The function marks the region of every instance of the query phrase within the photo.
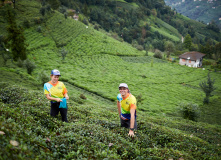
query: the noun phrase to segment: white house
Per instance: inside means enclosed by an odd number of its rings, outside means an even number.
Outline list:
[[[202,65],[203,58],[205,55],[205,54],[198,52],[192,51],[194,52],[187,52],[179,56],[179,64],[182,65],[186,65],[190,67],[201,67]]]

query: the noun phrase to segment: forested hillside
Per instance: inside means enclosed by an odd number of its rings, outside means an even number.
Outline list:
[[[172,14],[167,16],[171,21],[174,13],[165,6],[163,1],[144,1],[140,2],[122,1],[94,1],[48,0],[44,1],[34,0],[19,0],[8,4],[2,4],[0,8],[0,74],[0,159],[146,159],[188,159],[192,160],[210,159],[219,160],[221,153],[220,141],[221,126],[221,85],[219,57],[219,34],[209,29],[203,24],[189,19],[179,14],[175,14],[174,25],[166,23],[166,14],[160,14],[161,3]],[[51,69],[58,69],[62,75],[59,79],[66,85],[70,99],[68,101],[68,117],[69,123],[62,123],[60,115],[54,118],[50,116],[50,103],[43,94],[43,84],[49,81]],[[217,59],[206,59],[204,68],[192,68],[185,66],[180,66],[177,62],[176,52],[181,53],[188,50],[180,41],[181,33],[175,26],[188,23],[188,27],[183,26],[183,32],[188,33],[191,29],[202,28],[193,34],[193,42],[198,42],[196,36],[201,37],[203,49],[210,49],[208,57],[217,55]],[[116,104],[119,84],[123,82],[128,83],[131,92],[137,99],[137,118],[138,128],[135,132],[135,138],[128,137],[128,129],[121,128]],[[214,83],[215,90],[209,98],[209,103],[204,103],[205,93],[198,84],[208,81],[208,75]],[[114,29],[111,22],[109,26],[106,13],[110,13],[109,18],[116,21],[123,21],[118,28],[124,30],[123,34]],[[144,5],[152,7],[150,15],[140,15],[138,11],[148,10]],[[91,14],[97,10],[98,20],[92,20]],[[115,15],[110,5],[116,4],[115,8],[120,16]],[[175,47],[173,51],[163,48],[169,44]],[[146,33],[143,45],[139,40],[142,34]],[[78,21],[72,18],[76,14]],[[206,45],[211,43],[210,48]]]
[[[221,19],[220,21],[221,15],[221,11],[220,13],[221,7],[221,1],[217,0],[184,0],[186,1],[178,0],[165,0],[165,3],[175,9],[176,9],[176,11],[190,18],[195,20],[200,21],[206,24],[212,23],[216,24],[217,27],[221,28]],[[215,27],[214,25],[214,29],[215,31]]]

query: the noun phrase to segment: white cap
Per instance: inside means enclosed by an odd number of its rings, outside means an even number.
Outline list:
[[[120,87],[124,87],[128,89],[128,85],[126,83],[122,83],[119,85],[119,89]]]

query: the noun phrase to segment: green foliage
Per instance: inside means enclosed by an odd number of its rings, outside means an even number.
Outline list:
[[[215,79],[212,80],[210,76],[210,73],[208,73],[207,80],[205,81],[201,81],[203,82],[199,83],[199,85],[203,91],[206,95],[206,97],[205,97],[203,102],[204,104],[208,104],[209,103],[209,99],[212,95],[213,97],[212,92],[216,89],[214,85],[215,81]]]
[[[71,121],[70,123],[63,123],[57,118],[52,118],[49,114],[49,105],[41,91],[30,91],[14,86],[5,87],[11,91],[6,94],[16,93],[12,95],[19,95],[22,100],[25,96],[27,99],[20,102],[15,105],[0,103],[1,107],[0,114],[0,122],[1,126],[0,133],[1,147],[0,156],[5,159],[25,159],[30,158],[34,159],[38,158],[43,159],[83,159],[87,158],[100,159],[137,159],[142,157],[144,159],[167,159],[171,158],[176,159],[180,158],[189,159],[200,159],[212,157],[218,160],[220,147],[216,145],[220,143],[220,136],[216,136],[221,131],[220,127],[215,127],[208,125],[187,121],[180,121],[168,119],[161,117],[154,118],[150,116],[143,115],[139,112],[141,117],[138,120],[139,127],[134,138],[129,138],[127,129],[119,127],[119,119],[117,114],[110,113],[101,114],[114,106],[113,104],[106,106],[108,102],[104,106],[98,107],[93,105],[92,103],[73,105],[73,101],[70,99],[68,116]],[[0,90],[1,94],[6,92],[4,90]],[[97,101],[101,102],[98,98]]]
[[[59,8],[60,4],[59,0],[48,0],[49,3],[52,9],[54,9],[54,10]]]
[[[27,58],[26,51],[26,47],[24,34],[24,30],[22,28],[18,27],[16,23],[15,18],[14,12],[13,12],[11,7],[7,7],[6,10],[6,19],[8,23],[7,32],[8,30],[8,38],[7,36],[8,41],[7,45],[11,48],[13,57],[13,60],[17,61],[19,57],[21,60],[25,60]]]
[[[173,42],[167,41],[165,44],[165,49],[167,52],[167,56],[169,59],[170,54],[175,51],[175,46]]]
[[[29,95],[28,90],[17,86],[8,86],[8,83],[6,86],[2,86],[0,93],[0,98],[3,103],[10,104],[18,105],[20,103],[28,100],[29,99]]]
[[[80,98],[83,99],[87,99],[85,95],[84,94],[80,94]]]
[[[31,61],[28,59],[27,58],[24,62],[24,65],[27,70],[27,73],[30,74],[31,74],[36,67],[35,63]]]
[[[33,60],[38,67],[33,75],[26,74],[23,68],[19,68],[9,62],[7,67],[0,66],[1,80],[29,87],[28,93],[20,94],[20,99],[29,98],[15,104],[0,102],[0,142],[0,158],[5,159],[149,159],[177,159],[181,158],[188,159],[220,159],[220,135],[221,130],[219,125],[213,125],[185,120],[178,117],[174,117],[175,107],[179,105],[181,101],[194,103],[204,107],[204,123],[210,118],[209,123],[220,124],[220,111],[215,109],[220,105],[219,93],[221,81],[217,72],[212,72],[211,76],[217,79],[218,88],[211,100],[212,110],[208,110],[209,107],[203,105],[200,98],[202,93],[199,89],[199,83],[206,75],[205,71],[181,66],[159,59],[152,57],[153,53],[149,52],[149,56],[144,56],[146,51],[140,52],[126,43],[122,43],[111,38],[102,29],[99,33],[91,27],[87,28],[81,22],[68,18],[64,20],[64,15],[55,11],[45,21],[48,27],[42,26],[43,32],[39,33],[35,29],[39,24],[25,30],[25,36],[28,43],[29,58]],[[68,105],[68,118],[71,123],[63,124],[60,120],[60,116],[56,118],[49,117],[50,104],[43,94],[42,86],[37,76],[43,70],[48,73],[52,68],[58,68],[62,73],[62,79],[67,87],[69,96]],[[137,115],[138,128],[134,139],[127,137],[128,129],[121,128],[115,103],[116,99],[118,84],[126,80],[134,96],[142,93],[142,101],[139,105]],[[40,16],[39,10],[41,6],[37,1],[20,0],[17,11],[21,18],[21,10],[28,14],[31,9],[31,18]],[[50,35],[51,32],[56,40],[69,51],[65,61],[61,61],[57,54],[59,49]],[[123,11],[126,5],[132,6],[128,3],[121,1],[121,7],[114,7],[119,14],[126,14],[128,10]],[[126,33],[131,37],[130,32],[135,36],[141,33],[138,26],[133,31],[129,29]],[[149,7],[156,5],[160,7],[159,1],[153,1]],[[10,143],[10,139],[18,142],[18,146],[13,146],[17,143]],[[105,1],[105,10],[110,1]],[[80,98],[82,93],[87,99]],[[156,33],[155,36],[161,39],[160,35]],[[1,83],[0,87],[9,85]],[[126,24],[125,18],[120,21]],[[152,60],[154,67],[150,66]],[[143,40],[137,40],[138,44]],[[27,3],[30,8],[26,9]],[[216,112],[216,116],[211,116]],[[8,91],[5,95],[10,94]]]
[[[45,84],[43,83],[47,83],[50,79],[46,71],[42,70],[44,71],[39,72],[38,77],[38,78],[40,81],[42,86]]]
[[[63,47],[60,51],[61,57],[62,55],[62,60],[64,60],[68,53],[68,51],[64,48]]]
[[[188,34],[187,34],[184,39],[184,44],[185,48],[186,48],[190,51],[192,44],[192,39],[190,35]]]
[[[196,104],[189,103],[185,104],[186,103],[182,103],[180,104],[178,109],[180,114],[181,114],[184,119],[192,120],[193,121],[197,121],[197,119],[198,119],[200,115],[199,106]]]
[[[38,26],[36,30],[37,32],[41,33],[42,31],[42,27],[40,26]]]
[[[219,14],[220,4],[221,4],[220,1],[213,1],[213,3],[209,3],[206,1],[186,1],[186,2],[175,5],[172,4],[178,2],[175,0],[169,0],[165,2],[167,3],[166,4],[173,7],[177,12],[181,13],[186,16],[190,18],[198,21],[201,23],[208,23],[215,20],[216,25],[219,25],[220,28],[220,26],[218,12]],[[215,5],[215,9],[214,7]],[[218,29],[219,31],[219,28]]]
[[[209,29],[213,30],[215,32],[220,33],[220,30],[217,24],[213,21],[211,21],[207,27]]]
[[[40,10],[41,15],[44,16],[45,16],[46,12],[46,8],[44,7],[43,6]]]
[[[23,24],[24,28],[30,28],[30,21],[26,19],[23,21]]]
[[[154,55],[152,55],[156,58],[162,59],[163,57],[162,52],[158,50],[156,50]]]
[[[141,102],[145,99],[143,97],[142,99],[142,94],[138,94],[140,95],[136,96],[137,103],[137,107],[141,105],[138,105],[143,103]],[[145,77],[145,76],[144,75],[144,77]]]
[[[24,66],[24,62],[19,58],[17,62],[17,66],[21,68]]]

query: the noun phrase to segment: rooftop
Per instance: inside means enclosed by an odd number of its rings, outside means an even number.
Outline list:
[[[196,62],[196,60],[201,58],[205,56],[207,54],[205,54],[198,52],[195,51],[191,52],[186,52],[183,54],[179,56],[179,58],[191,60],[195,60]]]

